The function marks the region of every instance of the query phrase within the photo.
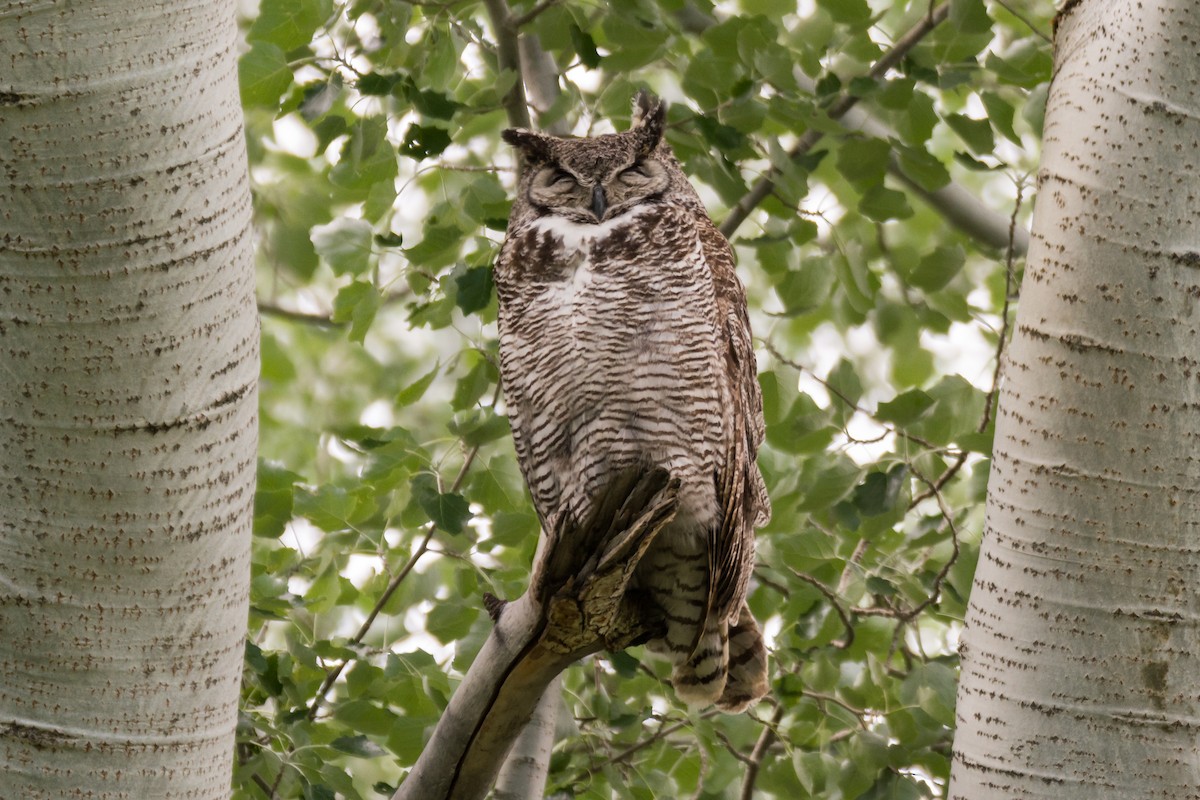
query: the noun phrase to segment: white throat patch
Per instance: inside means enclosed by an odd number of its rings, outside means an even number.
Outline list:
[[[560,239],[565,249],[572,250],[579,250],[599,237],[610,234],[617,229],[633,222],[645,211],[647,207],[636,207],[620,215],[599,223],[579,223],[560,216],[548,215],[536,219],[531,227],[536,231],[549,233]]]

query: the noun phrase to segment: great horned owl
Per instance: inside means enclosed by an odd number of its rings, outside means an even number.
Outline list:
[[[739,712],[767,692],[766,653],[760,631],[744,600],[754,562],[754,528],[766,523],[770,512],[763,479],[755,460],[765,430],[743,285],[735,274],[732,248],[714,225],[663,137],[665,106],[644,91],[635,98],[632,128],[625,132],[588,138],[562,138],[522,129],[505,130],[504,139],[519,149],[525,165],[494,275],[499,299],[501,373],[519,462],[545,529],[562,513],[585,519],[591,502],[617,473],[640,464],[663,467],[681,481],[679,514],[654,542],[634,574],[635,585],[656,604],[666,620],[665,636],[647,644],[673,661],[672,684],[685,702]]]

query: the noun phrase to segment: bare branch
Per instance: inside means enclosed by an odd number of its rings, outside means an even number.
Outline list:
[[[950,3],[946,2],[934,9],[916,25],[902,36],[875,64],[868,73],[868,77],[877,80],[881,78],[902,59],[923,38],[947,17]],[[773,167],[758,180],[746,195],[741,198],[720,226],[720,231],[729,239],[756,207],[774,191],[778,170]],[[794,162],[803,158],[824,136],[819,130],[811,129],[803,134],[800,139],[789,151],[789,158]],[[838,120],[857,104],[860,98],[845,93],[826,111],[830,119]]]
[[[288,309],[260,300],[257,305],[260,314],[292,322],[304,324],[327,329],[341,329],[348,323],[335,322],[327,315],[302,312]]]
[[[622,649],[632,642],[653,634],[661,625],[624,594],[634,570],[656,535],[676,514],[679,482],[662,470],[629,469],[616,479],[598,500],[596,511],[581,522],[566,516],[551,524],[544,547],[535,563],[528,592],[505,605],[494,628],[450,702],[416,764],[392,800],[474,800],[486,795],[509,749],[553,679],[570,663],[602,649]]]
[[[739,800],[751,800],[754,788],[763,760],[768,749],[776,737],[776,727],[781,720],[784,712],[784,706],[778,705],[770,723],[764,723],[764,727],[747,760],[747,766],[739,796]]]
[[[531,33],[522,33],[519,40],[519,48],[529,101],[538,114],[540,128],[556,135],[567,135],[570,129],[565,119],[559,119],[547,125],[543,116],[555,103],[561,94],[559,79],[559,69],[552,56],[541,47],[540,41],[536,35]]]
[[[840,618],[846,632],[846,639],[842,642],[831,642],[840,649],[848,648],[853,642],[855,634],[852,621],[836,595],[822,583],[815,578],[793,568],[788,568],[795,577],[811,585],[826,597]]]
[[[550,755],[555,741],[555,730],[558,712],[561,706],[561,675],[550,683],[537,705],[532,717],[521,732],[508,755],[497,779],[493,800],[539,800],[543,797],[548,772]]]
[[[502,71],[512,71],[516,78],[511,89],[504,95],[503,104],[510,124],[514,127],[531,128],[531,122],[526,99],[518,39],[518,27],[510,12],[506,0],[484,0],[484,5],[491,22],[496,41],[499,66]]]

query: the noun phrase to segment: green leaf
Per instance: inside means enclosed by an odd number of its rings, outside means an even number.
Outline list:
[[[922,92],[914,92],[908,106],[902,111],[895,112],[890,116],[892,124],[898,134],[905,143],[916,146],[922,145],[929,140],[938,120],[933,101],[930,97]]]
[[[415,762],[422,752],[425,741],[425,730],[428,723],[418,718],[410,718],[402,717],[395,720],[387,740],[387,748],[396,755],[401,765],[406,766]]]
[[[492,535],[491,540],[497,544],[508,547],[514,547],[536,538],[540,528],[539,522],[536,516],[527,512],[512,512],[506,511],[495,514],[492,520]]]
[[[844,413],[851,413],[853,409],[846,406],[855,406],[862,395],[863,389],[862,384],[854,367],[847,359],[843,358],[830,372],[826,380],[829,389],[834,396],[835,408]]]
[[[862,27],[869,23],[872,15],[871,10],[866,0],[818,0],[818,6],[825,9],[836,22],[857,27]]]
[[[452,119],[455,113],[464,106],[442,92],[426,89],[410,89],[405,95],[419,113],[432,118],[446,120]]]
[[[1049,46],[1034,38],[1030,37],[1015,42],[1012,47],[1002,54],[989,53],[985,60],[985,68],[1006,83],[1029,89],[1049,81],[1053,64]]]
[[[460,534],[464,531],[465,523],[472,517],[468,502],[459,494],[438,492],[436,477],[428,473],[423,473],[414,477],[410,484],[412,493],[419,506],[440,529],[451,534]]]
[[[426,617],[425,622],[426,631],[444,644],[448,644],[464,637],[469,633],[473,624],[480,616],[481,608],[460,605],[445,601],[438,601]]]
[[[923,148],[906,146],[899,147],[899,164],[904,174],[914,181],[924,189],[931,192],[946,186],[951,180],[949,172],[941,160],[931,154]]]
[[[255,496],[253,534],[260,537],[273,538],[280,536],[293,516],[294,485],[302,480],[301,476],[276,464],[260,459],[257,472],[257,488]]]
[[[1013,126],[1015,110],[1012,105],[1003,99],[999,94],[992,92],[982,92],[980,97],[987,111],[989,119],[994,129],[1019,147],[1024,146]]]
[[[440,372],[440,365],[436,365],[433,369],[404,388],[396,396],[395,401],[398,406],[406,406],[420,399]]]
[[[919,418],[934,405],[934,400],[926,393],[918,389],[913,389],[899,395],[890,401],[879,404],[874,417],[880,421],[905,426]]]
[[[904,193],[880,185],[871,188],[865,192],[859,202],[858,208],[861,213],[870,219],[881,222],[893,219],[905,219],[912,216],[913,212]]]
[[[416,123],[411,123],[405,133],[402,144],[398,148],[400,153],[415,159],[424,159],[441,154],[452,142],[450,134],[445,128],[433,126],[427,126]]]
[[[987,12],[983,0],[950,0],[950,8],[948,24],[958,31],[969,34],[989,33],[992,29],[992,21]]]
[[[906,704],[918,706],[941,725],[953,726],[956,689],[956,675],[948,666],[935,662],[917,663],[901,687],[901,697]]]
[[[253,43],[249,50],[239,58],[239,88],[243,105],[250,107],[278,108],[280,96],[291,86],[294,77],[284,52],[278,45],[264,41],[258,41]]]
[[[913,434],[938,444],[949,444],[962,435],[973,434],[981,418],[985,396],[983,392],[958,375],[951,375],[944,378],[927,391],[936,405],[908,428]]]
[[[768,425],[766,436],[768,442],[777,449],[789,453],[815,453],[823,451],[835,435],[837,428],[833,425],[832,416],[829,410],[820,408],[807,394],[800,394],[793,403],[785,417],[777,423]]]
[[[313,613],[325,613],[331,610],[335,605],[340,592],[340,577],[336,564],[330,563],[311,584],[304,595],[305,606]]]
[[[441,224],[432,221],[425,227],[423,239],[415,245],[405,250],[405,255],[413,264],[428,267],[439,267],[454,261],[464,236],[463,231],[454,224]]]
[[[346,217],[341,217],[325,225],[318,225],[312,229],[311,237],[315,250],[326,262],[336,275],[359,275],[368,269],[372,252],[373,231],[370,223],[364,220]]]
[[[367,96],[388,96],[397,85],[403,85],[406,77],[399,73],[388,73],[372,72],[360,76],[354,86],[360,94]]]
[[[245,37],[252,43],[260,41],[271,43],[286,51],[308,44],[316,31],[331,14],[331,3],[320,0],[264,0],[259,4],[258,14]]]
[[[451,399],[451,406],[454,410],[459,411],[472,407],[481,399],[483,395],[498,379],[494,364],[478,350],[467,350],[462,357],[462,363],[470,365],[466,373],[456,381],[454,394]]]
[[[298,488],[294,494],[295,511],[323,530],[329,532],[344,530],[358,518],[362,494],[339,486],[321,485],[315,493]]]
[[[882,184],[888,166],[891,149],[887,142],[877,139],[850,139],[842,143],[838,156],[838,169],[845,178],[861,192]]]
[[[508,435],[510,431],[510,427],[507,417],[498,415],[489,409],[470,409],[463,414],[456,416],[449,426],[451,433],[460,437],[466,447],[475,447]]]
[[[337,704],[333,711],[333,717],[353,730],[369,735],[378,736],[388,736],[399,719],[396,714],[370,701],[363,699],[354,699]],[[420,737],[417,736],[418,754],[420,749]]]
[[[849,493],[859,481],[862,469],[846,456],[839,454],[826,460],[819,461],[815,459],[806,462],[801,478],[801,484],[804,488],[803,498],[795,507],[801,511],[814,511],[830,508]]]
[[[790,315],[806,313],[824,304],[831,294],[836,278],[833,270],[822,259],[810,258],[801,262],[798,267],[785,273],[774,288],[786,312]]]
[[[908,471],[906,465],[897,465],[887,472],[870,472],[854,490],[851,500],[856,509],[864,516],[879,516],[895,509],[899,498],[907,483]]]
[[[594,69],[601,65],[601,57],[597,50],[595,41],[590,34],[584,31],[577,24],[570,24],[569,29],[570,37],[576,53],[584,66],[590,69]]]
[[[989,155],[995,150],[995,143],[991,125],[986,119],[977,120],[963,115],[955,114],[945,114],[944,119],[950,128],[955,131],[973,153],[977,155]]]
[[[941,246],[922,258],[917,266],[907,277],[909,284],[928,292],[932,292],[942,289],[960,272],[965,262],[965,250],[958,244],[951,246]]]
[[[492,267],[488,266],[472,267],[456,275],[455,280],[457,291],[455,300],[459,308],[466,314],[470,314],[486,307],[490,301],[493,285]]]
[[[382,296],[372,284],[362,281],[355,281],[340,289],[335,299],[332,320],[338,323],[351,322],[351,328],[348,335],[350,340],[362,343],[369,328],[382,304]]]

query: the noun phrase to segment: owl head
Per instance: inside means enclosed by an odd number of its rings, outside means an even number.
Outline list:
[[[660,99],[642,90],[634,99],[632,125],[628,131],[586,138],[564,138],[525,129],[508,129],[503,132],[504,140],[519,150],[524,166],[513,211],[514,220],[530,211],[539,216],[556,215],[581,223],[594,224],[618,217],[643,204],[661,202],[683,190],[695,196],[663,138],[666,107]]]

